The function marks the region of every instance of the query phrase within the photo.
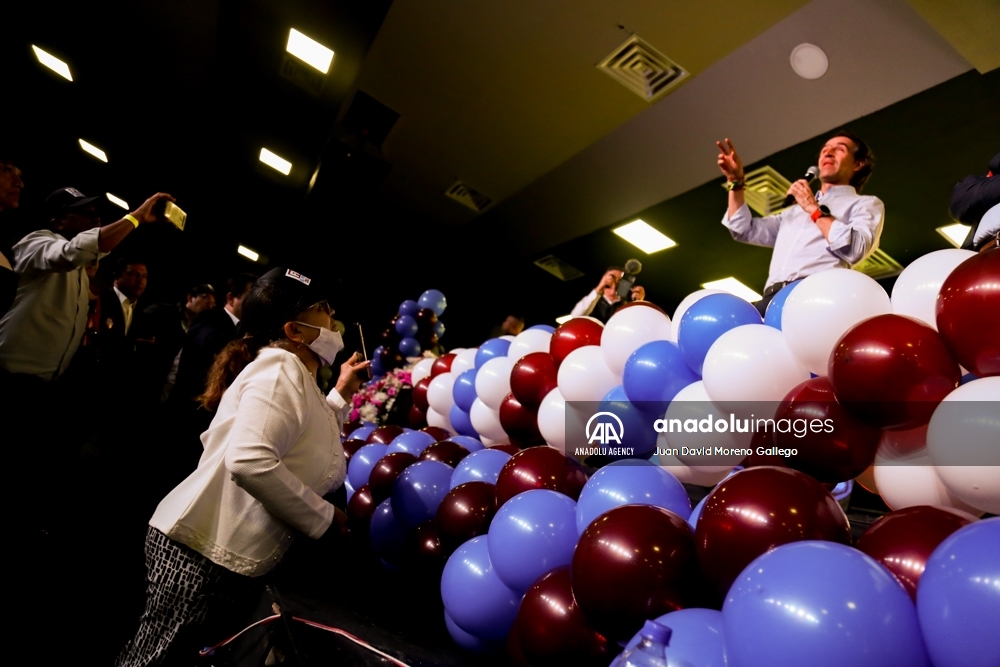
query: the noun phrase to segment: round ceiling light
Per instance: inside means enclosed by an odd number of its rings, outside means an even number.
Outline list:
[[[826,53],[819,47],[809,43],[803,43],[793,49],[790,56],[790,62],[793,69],[800,77],[811,80],[821,78],[827,71],[829,63]]]

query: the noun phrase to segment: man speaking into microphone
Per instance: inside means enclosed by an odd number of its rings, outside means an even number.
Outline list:
[[[865,142],[848,130],[837,130],[826,142],[819,154],[818,175],[821,187],[814,196],[808,178],[817,173],[813,167],[805,177],[791,184],[785,204],[787,208],[773,215],[758,218],[752,216],[744,198],[745,178],[743,165],[730,139],[719,142],[718,166],[727,179],[728,210],[722,221],[737,241],[774,248],[763,299],[755,304],[762,316],[771,299],[784,285],[829,268],[849,268],[861,262],[877,249],[884,222],[884,204],[879,198],[859,194],[872,172],[876,159]]]

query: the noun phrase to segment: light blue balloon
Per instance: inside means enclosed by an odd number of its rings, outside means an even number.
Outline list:
[[[465,447],[470,453],[479,451],[485,448],[484,446],[477,436],[456,435],[449,438],[449,440]]]
[[[537,324],[539,325],[534,325],[528,328],[528,330],[534,330],[536,329],[545,331],[549,333],[554,333],[555,329],[553,326],[545,324]]]
[[[472,405],[477,397],[475,386],[475,381],[477,373],[477,368],[471,368],[458,375],[453,385],[453,397],[456,406],[466,412],[470,412]]]
[[[415,316],[420,307],[415,300],[409,299],[403,301],[398,308],[398,313],[401,315]]]
[[[668,510],[687,520],[691,512],[690,500],[684,487],[672,474],[647,460],[630,459],[615,462],[596,471],[584,485],[577,504],[576,523],[578,534],[582,534],[590,523],[606,512],[617,507],[635,504],[650,505]]]
[[[349,504],[351,499],[355,492],[355,488],[353,486],[350,482],[350,480],[345,478],[344,482],[344,486],[346,493],[346,499]]]
[[[418,331],[418,325],[414,317],[409,315],[402,315],[398,317],[395,326],[396,332],[404,338],[417,336]]]
[[[849,546],[823,541],[801,541],[780,546],[752,561],[737,578],[729,590],[722,611],[728,667],[790,666],[838,667],[930,667],[914,606],[905,590],[889,572],[872,558]]]
[[[929,558],[917,588],[917,611],[924,640],[935,667],[997,667],[1000,663],[1000,517],[993,517],[964,526],[941,542]]]
[[[687,522],[693,533],[696,529],[697,523],[703,510],[708,498],[712,494],[708,494],[699,501],[695,506],[687,520]]]
[[[422,452],[428,447],[436,443],[436,439],[431,435],[422,431],[408,431],[396,436],[390,443],[385,453],[386,455],[398,452],[404,452],[419,457]]]
[[[455,643],[462,648],[471,652],[479,654],[498,653],[504,648],[504,643],[500,641],[488,641],[480,639],[462,630],[454,621],[445,610],[444,615],[446,628],[449,634]]]
[[[508,587],[523,594],[539,577],[557,567],[570,564],[578,537],[576,529],[576,502],[564,494],[552,490],[536,489],[520,493],[502,506],[492,521],[488,533],[488,543],[490,559],[498,577]]]
[[[371,369],[373,377],[373,380],[366,383],[366,385],[370,386],[374,384],[374,380],[386,374],[386,370],[379,355],[375,354],[371,359]]]
[[[623,387],[619,385],[608,392],[604,397],[598,408],[598,412],[608,412],[618,417],[622,423],[623,436],[620,444],[623,449],[633,449],[632,453],[612,456],[611,459],[646,459],[656,450],[657,434],[653,427],[653,416],[641,410],[628,400]],[[610,425],[614,430],[618,426],[611,417],[601,417],[597,420]],[[666,403],[663,407],[656,416],[661,416],[666,409]],[[610,445],[617,449],[618,443]]]
[[[687,365],[677,345],[669,341],[654,341],[643,345],[633,352],[626,361],[623,374],[623,388],[628,399],[646,412],[661,418],[669,403],[680,390],[699,380],[700,376]]]
[[[801,281],[801,279],[789,283],[780,289],[772,298],[765,311],[764,324],[772,327],[781,330],[781,320],[784,304],[790,293]]]
[[[429,289],[422,294],[417,301],[419,308],[428,308],[434,312],[439,317],[442,315],[446,308],[447,303],[444,294],[435,289]]]
[[[351,433],[349,437],[352,439],[366,440],[369,435],[377,428],[377,425],[371,422],[362,422],[360,426]]]
[[[496,484],[500,471],[511,457],[511,455],[497,449],[482,449],[473,452],[462,460],[455,468],[450,481],[450,489],[462,484],[476,481]],[[461,443],[455,438],[451,440]]]
[[[499,338],[495,338],[485,341],[478,349],[475,358],[475,367],[477,370],[490,359],[500,356],[500,357],[507,356],[510,345],[510,341]]]
[[[413,528],[424,522],[434,518],[440,504],[450,489],[449,484],[453,471],[451,467],[440,461],[426,460],[416,462],[404,469],[394,484],[391,499],[393,512],[404,525]]]
[[[494,571],[488,554],[487,536],[483,535],[470,540],[458,548],[447,561],[441,577],[441,590],[442,600],[446,611],[460,629],[480,639],[497,641],[505,639],[515,619],[522,595],[503,584]]]
[[[393,512],[390,499],[386,499],[377,506],[369,525],[369,536],[373,549],[380,558],[391,563],[397,562],[402,551],[407,536],[409,532],[408,528],[397,519]]]
[[[462,409],[456,404],[450,408],[449,419],[454,429],[458,434],[475,438],[480,436],[472,424],[470,414]]]
[[[446,329],[445,325],[442,321],[438,320],[432,326],[432,330],[434,334],[438,336],[439,339],[444,336]]]
[[[732,294],[711,294],[700,299],[689,308],[682,317],[678,327],[678,346],[689,368],[701,375],[706,354],[708,350],[721,335],[734,328],[748,324],[762,324],[762,319],[754,306],[748,302]]]
[[[354,488],[359,488],[368,483],[371,472],[376,464],[387,452],[388,445],[376,443],[365,444],[357,450],[348,463],[348,478]]]
[[[722,612],[711,609],[697,608],[688,608],[666,614],[654,619],[658,623],[670,628],[672,632],[666,653],[669,667],[726,667],[725,649]],[[638,645],[641,640],[641,631],[631,639],[623,650],[629,650]]]
[[[415,357],[420,355],[421,351],[421,347],[418,341],[415,338],[407,337],[400,340],[398,347],[399,352],[405,357]]]

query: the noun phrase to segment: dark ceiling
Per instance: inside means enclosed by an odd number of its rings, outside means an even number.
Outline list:
[[[376,189],[392,162],[342,123],[367,54],[391,5],[390,1],[255,0],[118,2],[96,3],[26,2],[16,20],[0,25],[5,75],[0,149],[14,153],[28,184],[18,215],[4,217],[5,241],[41,224],[39,203],[50,190],[71,184],[90,194],[111,191],[135,206],[156,190],[171,192],[190,216],[184,233],[167,226],[141,229],[130,237],[122,252],[147,257],[151,268],[150,299],[174,299],[195,281],[221,281],[234,270],[264,270],[235,255],[237,243],[267,251],[270,261],[341,281],[336,306],[343,320],[365,322],[368,330],[382,327],[400,301],[433,286],[445,292],[451,305],[444,318],[449,346],[478,344],[509,309],[522,312],[532,322],[552,322],[593,286],[604,266],[635,256],[645,263],[641,279],[651,299],[669,310],[704,281],[732,275],[758,289],[766,274],[768,251],[734,243],[719,223],[726,198],[716,180],[540,253],[492,229],[478,233],[474,219],[459,233]],[[984,75],[973,70],[849,124],[872,144],[880,162],[867,190],[886,201],[887,216],[882,248],[903,265],[947,243],[933,230],[946,222],[950,186],[966,174],[982,171],[1000,143],[1000,69]],[[314,38],[337,45],[335,67],[317,95],[281,76],[288,26],[304,26]],[[612,235],[611,227],[638,216],[669,234],[680,245],[649,257]],[[825,134],[783,150],[762,161],[790,178],[812,163]],[[283,178],[256,160],[262,145],[298,164],[320,164],[312,187],[308,169]],[[30,52],[32,42],[71,62],[75,80],[70,84],[39,66]],[[550,252],[585,272],[587,276],[565,284],[531,264]],[[102,147],[111,163],[98,163],[76,147],[81,137]],[[716,149],[706,144],[704,160],[713,162]],[[122,212],[108,205],[109,219]]]

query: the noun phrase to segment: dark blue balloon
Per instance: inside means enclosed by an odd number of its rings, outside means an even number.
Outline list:
[[[346,492],[346,499],[349,504],[350,501],[355,492],[355,489],[351,483],[349,479],[345,479],[344,483],[344,487]]]
[[[462,409],[456,404],[451,407],[449,415],[450,422],[458,434],[475,438],[479,437],[478,433],[472,425],[470,414]]]
[[[593,474],[584,486],[578,500],[576,514],[576,530],[581,534],[593,520],[610,510],[623,505],[639,504],[655,506],[674,512],[683,519],[687,519],[691,512],[690,500],[683,485],[667,471],[647,460],[638,459],[618,461],[602,468]]]
[[[789,283],[779,290],[772,298],[768,304],[765,312],[764,323],[769,326],[781,330],[781,320],[784,304],[790,293],[801,281],[801,279]]]
[[[402,315],[398,317],[395,326],[396,332],[401,336],[405,338],[410,337],[415,337],[418,332],[418,325],[414,317],[410,315]]]
[[[919,581],[917,592],[917,611],[926,647],[935,667],[994,667],[1000,663],[1000,633],[997,626],[1000,621],[1000,518],[994,517],[966,525],[946,538],[933,552]]]
[[[975,380],[980,379],[979,377],[972,373],[967,373],[961,377],[959,384],[960,386],[966,384]]]
[[[360,447],[351,458],[348,464],[348,478],[356,489],[368,483],[371,472],[374,467],[381,458],[385,455],[388,445],[376,443],[371,443]]]
[[[697,523],[703,510],[708,498],[708,494],[697,503],[687,520],[688,525],[691,527],[692,531],[696,530]]]
[[[442,321],[438,320],[432,326],[432,332],[437,335],[439,339],[444,336],[446,328]]]
[[[543,330],[549,333],[554,333],[555,329],[553,326],[544,324],[537,324],[539,325],[534,325],[528,328],[528,330],[532,330],[536,329]]]
[[[421,351],[421,347],[419,343],[415,338],[408,337],[400,340],[398,347],[400,353],[405,357],[415,357],[420,355]]]
[[[475,359],[475,368],[478,369],[489,360],[495,357],[507,356],[510,345],[510,341],[499,338],[494,338],[486,341],[479,347]]]
[[[465,447],[470,453],[482,450],[484,446],[477,436],[472,436],[458,435],[456,436],[452,436],[449,440]]]
[[[417,302],[420,308],[427,308],[433,311],[436,315],[440,317],[446,309],[447,302],[445,296],[439,290],[431,289],[422,293]]]
[[[371,364],[370,368],[374,377],[379,377],[385,374],[386,370],[382,362],[380,355],[376,354],[371,358]]]
[[[464,458],[455,468],[450,481],[450,488],[454,488],[466,482],[478,481],[496,484],[500,471],[511,457],[511,455],[497,449],[483,449],[473,452]]]
[[[453,471],[451,467],[439,461],[426,460],[414,463],[406,468],[399,476],[394,484],[391,499],[393,512],[403,524],[413,528],[435,517],[438,507],[450,489],[449,485]]]
[[[465,371],[458,375],[453,384],[453,396],[456,406],[469,413],[473,403],[477,397],[475,386],[475,381],[477,373],[476,367]]]
[[[865,554],[849,546],[825,541],[801,541],[779,546],[754,560],[742,571],[730,588],[722,609],[728,667],[758,667],[762,665],[807,665],[814,667],[929,667],[915,608],[904,588],[883,566]]]
[[[420,308],[417,302],[411,299],[403,301],[400,305],[398,310],[398,314],[401,315],[415,316]]]
[[[453,553],[446,564],[441,577],[441,596],[446,611],[459,628],[479,639],[496,641],[505,639],[515,618],[522,595],[503,584],[496,574],[489,557],[486,534],[467,541]]]
[[[689,608],[668,613],[653,620],[672,630],[667,651],[670,667],[727,667],[725,656],[725,638],[723,632],[723,614],[713,609]],[[628,643],[624,650],[629,650],[638,645],[641,640],[641,633],[637,633]]]
[[[369,529],[370,541],[375,552],[383,559],[390,562],[397,562],[402,551],[409,529],[396,518],[392,509],[390,499],[386,499],[378,505],[371,519]]]
[[[626,362],[623,375],[623,386],[625,394],[631,402],[638,404],[646,412],[660,413],[656,416],[661,418],[666,409],[667,405],[681,389],[699,380],[700,376],[689,368],[676,344],[669,341],[654,341],[643,345],[633,352]]]
[[[446,628],[453,641],[462,648],[471,652],[480,654],[495,653],[499,653],[504,647],[504,642],[498,641],[488,641],[480,639],[464,631],[454,622],[445,610],[444,615]]]
[[[395,437],[390,443],[385,453],[386,455],[398,452],[404,452],[419,457],[422,452],[428,447],[436,442],[435,438],[431,435],[422,431],[414,431],[410,430],[403,433]]]
[[[620,447],[634,450],[630,453],[610,457],[614,459],[648,459],[655,451],[657,438],[657,434],[653,427],[655,417],[661,417],[667,408],[665,403],[657,415],[652,415],[640,409],[629,401],[622,386],[618,385],[604,396],[597,412],[609,412],[617,416],[622,422],[623,437],[621,439]],[[617,449],[620,443],[607,443]],[[617,423],[611,426],[617,428]]]
[[[351,432],[350,437],[352,439],[356,439],[364,441],[377,427],[377,425],[371,422],[362,422],[358,428]]]
[[[746,301],[732,294],[711,294],[697,301],[686,311],[678,325],[678,346],[687,365],[698,374],[702,373],[703,364],[708,350],[721,335],[734,328],[748,324],[762,324],[762,319],[754,306]]]

